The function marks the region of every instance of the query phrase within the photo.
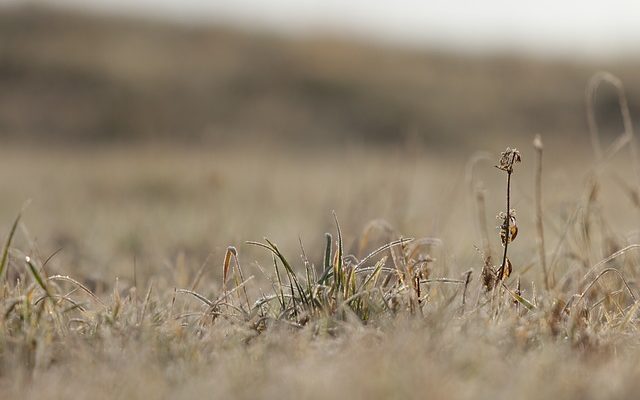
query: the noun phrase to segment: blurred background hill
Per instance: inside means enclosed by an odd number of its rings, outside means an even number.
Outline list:
[[[191,144],[262,143],[305,145],[357,144],[376,145],[418,141],[432,147],[468,146],[472,148],[491,140],[537,133],[572,138],[585,133],[584,90],[588,78],[598,69],[606,68],[624,79],[633,115],[640,115],[640,77],[637,73],[639,63],[629,59],[594,59],[546,58],[495,52],[470,54],[376,44],[339,35],[286,36],[257,29],[245,30],[228,25],[186,24],[133,17],[115,17],[47,7],[0,7],[0,139],[6,142],[61,144],[127,143],[142,142]],[[615,93],[604,89],[598,97],[599,120],[610,135],[621,132]]]

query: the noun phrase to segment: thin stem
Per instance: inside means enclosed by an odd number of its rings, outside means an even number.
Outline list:
[[[537,136],[534,142],[534,147],[536,148],[537,158],[537,163],[535,183],[536,218],[536,224],[538,236],[538,250],[540,262],[543,270],[544,278],[544,284],[547,291],[550,289],[551,284],[547,267],[544,239],[542,200],[542,154],[543,150],[542,143],[540,136]]]
[[[510,194],[511,176],[513,172],[513,164],[515,160],[515,153],[511,157],[510,167],[506,170],[507,174],[506,201],[506,214],[505,219],[503,223],[502,228],[505,232],[504,250],[503,255],[502,262],[497,275],[499,281],[503,279],[503,278],[507,260],[508,245],[510,240]]]

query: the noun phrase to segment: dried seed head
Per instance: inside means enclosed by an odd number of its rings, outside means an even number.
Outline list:
[[[497,168],[512,174],[514,164],[521,161],[521,157],[520,153],[516,148],[512,149],[508,147],[503,153],[502,151],[500,158],[498,162]]]
[[[534,139],[533,141],[533,145],[535,149],[539,151],[543,150],[543,143],[540,134],[537,134]]]
[[[499,221],[503,222],[497,228],[499,232],[503,247],[507,242],[510,243],[515,239],[518,233],[518,229],[516,217],[516,213],[515,209],[510,209],[508,218],[506,212],[500,212],[496,217]],[[507,238],[507,230],[509,234]]]
[[[481,272],[481,279],[486,292],[489,292],[494,289],[497,283],[497,278],[496,274],[495,269],[491,264],[491,257],[485,257],[485,264]]]

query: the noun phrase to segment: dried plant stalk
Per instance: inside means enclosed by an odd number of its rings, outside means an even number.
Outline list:
[[[539,260],[543,271],[545,289],[549,290],[552,285],[550,278],[549,272],[547,268],[544,238],[543,216],[542,199],[542,166],[543,144],[540,134],[535,136],[533,144],[536,151],[536,164],[535,187],[536,219],[537,239]]]

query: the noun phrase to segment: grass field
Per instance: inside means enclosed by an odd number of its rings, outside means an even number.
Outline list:
[[[487,292],[482,285],[484,239],[478,223],[479,215],[487,220],[493,264],[499,267],[502,248],[494,215],[504,209],[506,173],[495,168],[500,148],[485,160],[482,154],[428,154],[406,148],[391,150],[340,149],[332,154],[234,148],[220,149],[119,148],[85,151],[6,149],[2,157],[4,241],[24,199],[31,199],[13,236],[2,288],[2,311],[0,388],[10,398],[192,398],[206,396],[225,398],[324,397],[388,398],[567,397],[581,398],[626,397],[635,393],[637,378],[637,251],[634,246],[604,264],[600,260],[637,242],[638,209],[624,190],[635,179],[625,148],[598,170],[597,181],[589,147],[545,143],[543,182],[546,259],[555,284],[547,290],[538,256],[534,178],[536,153],[531,143],[520,143],[523,162],[514,167],[511,207],[516,208],[519,233],[508,249],[513,271],[504,283]],[[365,259],[377,247],[404,238],[416,240],[387,250]],[[267,243],[265,237],[278,245],[277,273],[271,251],[245,242]],[[474,186],[484,185],[485,212],[478,212]],[[325,260],[325,231],[332,234],[330,256]],[[338,237],[332,210],[340,222],[342,241]],[[325,263],[331,273],[322,280]]]
[[[600,89],[595,116],[602,132],[595,142],[588,134],[582,89],[595,66],[501,58],[464,58],[350,44],[332,40],[293,41],[219,29],[188,29],[138,21],[111,22],[69,14],[11,12],[0,14],[0,30],[8,39],[0,48],[0,136],[0,184],[0,399],[334,398],[415,399],[538,398],[634,398],[640,386],[639,350],[640,174],[631,122],[620,123],[618,97],[607,83]],[[638,85],[633,63],[619,64],[628,89],[631,118],[636,118]],[[381,57],[394,61],[382,68],[367,67]],[[99,41],[105,53],[86,50]],[[187,54],[195,57],[195,63],[181,65]]]

